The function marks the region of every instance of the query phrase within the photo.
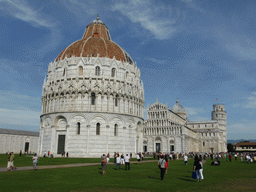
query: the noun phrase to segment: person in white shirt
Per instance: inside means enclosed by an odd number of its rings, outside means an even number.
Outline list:
[[[184,157],[184,161],[186,166],[188,163],[188,157],[185,153]]]
[[[173,157],[171,152],[170,155],[170,160],[172,160],[172,156]]]
[[[124,155],[122,153],[121,158],[121,165],[124,165],[125,163],[124,159]]]
[[[119,171],[120,169],[120,165],[121,159],[119,155],[120,154],[117,154],[116,161],[116,171],[118,166],[119,166]]]
[[[32,157],[33,163],[33,169],[36,170],[37,170],[37,165],[39,157],[38,158],[37,153],[34,153],[36,154]]]
[[[141,163],[142,165],[142,162],[141,162],[139,153],[138,152],[136,157],[137,157],[138,164]]]
[[[125,170],[127,170],[127,166],[128,166],[128,170],[130,170],[130,157],[128,155],[127,153],[124,159],[125,163]]]

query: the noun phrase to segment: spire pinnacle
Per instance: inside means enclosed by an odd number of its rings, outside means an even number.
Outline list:
[[[97,20],[99,20],[99,14],[97,14]]]

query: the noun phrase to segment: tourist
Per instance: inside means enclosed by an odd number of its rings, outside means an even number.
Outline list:
[[[156,156],[156,153],[154,151],[153,154],[154,160]]]
[[[168,169],[169,165],[168,155],[166,153],[165,155],[165,162],[166,160],[165,167],[165,173],[167,174]]]
[[[144,155],[145,154],[141,153],[141,161],[143,161]]]
[[[116,163],[116,159],[117,155],[115,151],[114,153],[114,163]]]
[[[50,154],[50,151],[48,151],[48,158]]]
[[[101,162],[103,172],[102,175],[105,175],[106,173],[106,165],[107,161],[105,157],[106,156],[103,156],[102,163]]]
[[[14,169],[15,171],[16,169],[16,167],[14,167],[14,160],[15,156],[13,152],[10,152],[9,154],[7,167],[7,171],[10,171],[10,168]]]
[[[34,171],[37,170],[37,166],[39,157],[38,158],[37,153],[34,153],[36,154],[32,157],[33,163],[33,167]]]
[[[47,154],[45,149],[44,156],[45,158]]]
[[[138,152],[136,156],[137,157],[138,165],[141,161],[141,165],[142,164],[139,153]]]
[[[185,153],[184,157],[184,161],[186,166],[188,163],[188,157]]]
[[[229,156],[229,160],[231,163],[231,159],[232,157],[230,152]]]
[[[110,156],[108,152],[107,157],[106,159],[108,164],[109,161],[109,156]]]
[[[132,152],[130,152],[130,160],[132,157]]]
[[[119,171],[120,169],[120,165],[121,157],[120,159],[119,154],[117,154],[116,161],[116,171],[118,166],[119,166]]]
[[[228,162],[228,158],[229,158],[228,154],[226,154],[226,162]]]
[[[66,156],[68,158],[69,153],[67,151]]]
[[[127,170],[127,166],[128,166],[128,170],[130,170],[130,159],[128,155],[127,153],[124,159],[125,161],[125,170]]]
[[[170,155],[170,160],[174,160],[171,158],[173,157],[171,152]]]
[[[19,154],[20,158],[22,155],[22,151],[20,149],[20,156]]]
[[[124,159],[124,155],[122,153],[121,158],[121,165],[124,165],[125,163]]]
[[[175,160],[176,156],[175,158],[175,153],[173,153],[173,160]]]
[[[197,154],[195,157],[194,166],[194,172],[196,172],[197,180],[197,182],[200,182],[201,180],[201,175],[199,171],[201,169],[201,165],[199,161]]]
[[[235,160],[237,160],[237,154],[236,153],[234,154]]]
[[[201,179],[204,179],[203,174],[203,164],[204,164],[202,160],[202,158],[200,158],[200,161],[201,169],[199,169],[199,172],[201,176]]]
[[[243,161],[243,154],[241,154],[241,161]]]
[[[161,157],[159,157],[158,165],[161,171],[160,172],[160,177],[162,181],[164,179],[165,167],[166,162],[165,159],[164,160],[162,155]]]

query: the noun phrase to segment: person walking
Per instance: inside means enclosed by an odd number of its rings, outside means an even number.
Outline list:
[[[109,161],[109,156],[110,156],[108,152],[107,157],[106,159],[108,164]]]
[[[22,151],[20,149],[20,156],[19,154],[20,158],[22,155]]]
[[[120,159],[119,154],[117,154],[116,161],[116,171],[118,166],[119,166],[119,171],[120,169],[120,165],[121,157]]]
[[[68,158],[69,153],[67,151],[66,156]]]
[[[199,172],[201,176],[201,179],[204,179],[203,172],[203,164],[204,164],[202,160],[202,159],[201,157],[199,162],[201,166],[201,169],[199,169]]]
[[[196,172],[197,180],[197,182],[200,182],[201,180],[201,175],[199,171],[201,169],[201,165],[199,161],[198,156],[195,156],[194,167],[194,172]]]
[[[12,168],[12,169],[16,170],[16,167],[14,165],[14,160],[15,156],[13,152],[10,152],[9,155],[8,160],[7,171],[10,171],[11,166]]]
[[[158,165],[161,171],[160,172],[160,177],[162,181],[164,179],[165,167],[166,162],[164,158],[163,157],[162,155],[161,157],[159,157]]]
[[[235,156],[235,160],[237,160],[237,154],[235,152],[234,158]]]
[[[106,156],[103,156],[102,163],[101,162],[102,167],[102,171],[103,171],[102,175],[105,175],[106,173],[106,167],[107,161],[105,157]]]
[[[127,153],[124,159],[125,161],[125,170],[127,170],[127,166],[128,166],[128,170],[130,170],[130,157],[128,155]]]
[[[229,157],[229,161],[231,162],[232,157],[230,152]]]
[[[166,153],[164,157],[165,157],[166,164],[165,162],[165,173],[167,174],[168,169],[169,165],[168,155]]]
[[[188,163],[188,157],[185,153],[184,158],[184,162],[186,166]]]
[[[32,157],[33,163],[33,170],[36,171],[37,169],[37,165],[39,157],[38,158],[37,153],[34,153],[36,154]]]
[[[132,152],[130,152],[130,160],[132,157]]]

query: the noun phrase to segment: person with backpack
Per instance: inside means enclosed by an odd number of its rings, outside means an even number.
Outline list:
[[[161,171],[160,174],[161,180],[163,180],[164,179],[165,167],[166,162],[164,158],[163,157],[165,156],[160,156],[162,157],[159,157],[158,165]]]

